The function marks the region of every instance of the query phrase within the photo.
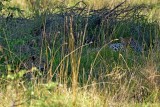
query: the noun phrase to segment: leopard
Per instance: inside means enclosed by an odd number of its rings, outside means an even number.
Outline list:
[[[142,52],[143,48],[142,47],[138,42],[137,40],[136,40],[132,37],[127,37],[123,38],[125,37],[120,37],[119,41],[120,39],[120,42],[118,43],[113,43],[109,45],[109,48],[113,50],[114,51],[124,51],[128,48],[131,48],[133,51],[138,52]]]
[[[113,43],[109,45],[109,48],[113,51],[118,52],[116,51],[124,50],[124,45],[121,43]]]

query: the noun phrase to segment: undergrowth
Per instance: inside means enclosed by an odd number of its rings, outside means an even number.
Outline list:
[[[73,107],[88,107],[110,107],[114,106],[139,107],[148,107],[152,106],[156,107],[160,106],[160,67],[159,63],[160,59],[159,26],[158,19],[153,19],[156,13],[154,9],[158,9],[153,2],[150,6],[136,2],[124,2],[117,10],[113,8],[123,2],[118,2],[112,1],[115,5],[108,3],[109,8],[99,9],[104,1],[98,2],[96,9],[92,6],[96,4],[91,2],[66,3],[72,1],[67,1],[63,4],[59,1],[53,2],[54,6],[51,8],[48,1],[36,0],[34,1],[31,0],[25,3],[29,6],[29,10],[21,11],[21,6],[18,8],[12,8],[12,11],[8,13],[5,3],[2,5],[0,11],[7,11],[6,14],[1,16],[0,29],[0,106],[21,107],[35,106],[54,107]],[[109,44],[120,42],[119,37],[128,37],[130,36],[134,37],[145,49],[141,52],[136,52],[128,47],[125,51],[116,51],[116,52],[109,48]],[[17,9],[27,16],[25,16],[16,14]],[[106,14],[106,11],[110,12],[111,16],[101,14]],[[117,16],[111,12],[121,14]],[[129,3],[130,3],[131,7],[127,7]],[[124,12],[123,9],[127,11],[128,13]],[[0,2],[1,5],[4,2]]]

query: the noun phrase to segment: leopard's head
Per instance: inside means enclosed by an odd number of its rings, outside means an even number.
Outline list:
[[[120,40],[122,44],[123,44],[125,48],[130,47],[135,51],[140,52],[142,51],[142,47],[139,45],[138,41],[137,41],[132,37],[125,37],[127,38],[120,37]]]
[[[122,44],[126,47],[130,45],[132,43],[130,42],[135,40],[131,37],[125,37],[127,38],[120,37],[120,40]]]

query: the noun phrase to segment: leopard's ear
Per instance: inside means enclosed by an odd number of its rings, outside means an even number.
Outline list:
[[[131,42],[133,38],[132,37],[131,35],[129,38],[129,44]]]
[[[129,42],[134,41],[134,39],[131,35],[129,38]]]

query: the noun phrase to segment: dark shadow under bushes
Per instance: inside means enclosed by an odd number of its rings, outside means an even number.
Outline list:
[[[74,38],[76,43],[82,39],[83,34],[85,26],[87,25],[86,37],[84,42],[88,43],[92,42],[98,46],[101,46],[113,39],[121,37],[127,37],[131,36],[137,40],[142,44],[140,45],[144,44],[147,45],[147,49],[152,44],[153,46],[153,41],[155,38],[159,33],[159,28],[157,22],[148,22],[147,16],[142,13],[148,10],[148,11],[152,8],[147,5],[143,4],[134,6],[127,6],[125,5],[126,1],[125,1],[121,3],[120,3],[112,9],[106,8],[105,8],[98,10],[89,9],[85,3],[84,3],[78,2],[75,6],[68,8],[63,8],[61,12],[57,14],[45,14],[45,16],[39,16],[44,19],[40,21],[41,25],[37,25],[40,27],[38,28],[34,28],[37,30],[34,30],[36,35],[40,35],[43,30],[44,24],[45,26],[45,31],[50,33],[51,32],[55,32],[59,31],[61,35],[64,35],[66,39],[67,38],[69,37],[70,33],[69,31],[70,27],[70,17],[72,17],[72,22],[73,32]],[[81,3],[81,7],[79,7],[79,3]],[[82,8],[82,3],[84,4]]]
[[[16,18],[12,18],[9,22],[5,23],[6,26],[0,26],[3,27],[9,31],[7,35],[12,39],[15,39],[15,37],[22,37],[30,35],[33,38],[37,38],[41,39],[42,33],[45,29],[47,36],[45,36],[49,39],[54,38],[50,36],[54,36],[58,31],[62,36],[58,39],[60,40],[64,38],[63,36],[64,34],[65,38],[69,36],[69,18],[72,17],[72,23],[74,36],[76,43],[78,40],[79,42],[82,37],[80,37],[84,31],[85,26],[87,23],[87,28],[85,40],[86,43],[93,42],[99,46],[103,45],[113,39],[121,37],[126,37],[131,36],[138,40],[140,43],[144,42],[148,45],[150,45],[150,42],[157,36],[158,26],[156,22],[153,22],[149,23],[147,19],[147,16],[144,15],[143,12],[150,9],[150,7],[143,4],[142,5],[130,6],[126,6],[126,1],[120,3],[112,9],[108,8],[105,8],[98,10],[89,9],[89,8],[84,2],[79,2],[74,6],[69,8],[63,7],[61,7],[61,11],[55,14],[51,13],[45,13],[40,16],[39,15],[31,19]],[[79,3],[81,3],[81,7],[79,7]],[[2,18],[3,22],[6,20]],[[83,7],[82,8],[82,3],[83,3]]]

